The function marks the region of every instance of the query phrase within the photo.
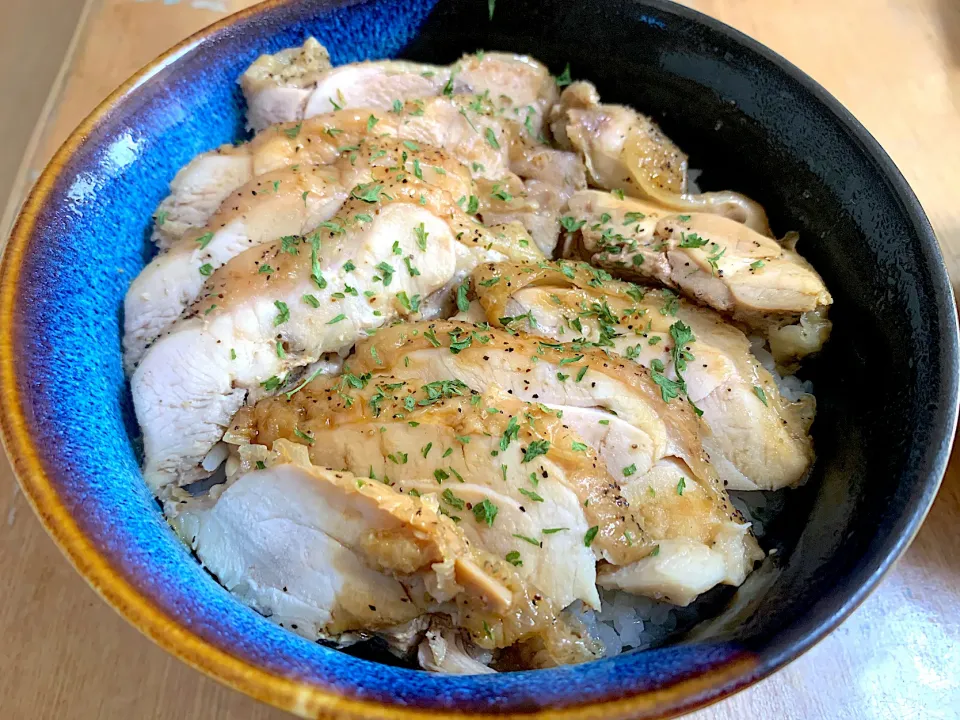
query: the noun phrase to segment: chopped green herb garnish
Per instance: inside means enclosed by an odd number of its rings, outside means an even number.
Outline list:
[[[590,547],[599,531],[599,526],[593,526],[587,530],[584,536],[584,543],[585,547]]]
[[[505,560],[515,566],[521,566],[524,564],[520,558],[520,552],[515,550],[510,552],[505,556]],[[490,1],[493,2],[493,0]]]
[[[764,390],[759,386],[753,386],[754,393],[756,394],[758,398],[762,401],[765,406],[768,406],[768,402]]]
[[[563,71],[560,75],[556,77],[556,83],[558,87],[564,87],[571,84],[572,80],[571,81],[570,66],[568,62]]]
[[[323,277],[321,272],[319,260],[320,242],[319,234],[315,232],[310,238],[311,250],[311,277],[320,290],[327,288],[327,282]]]
[[[535,502],[544,502],[544,499],[538,494],[532,491],[530,491],[524,488],[519,488],[518,491],[523,495],[529,498]]]
[[[538,457],[547,453],[551,443],[547,440],[538,440],[530,443],[525,452],[522,461],[523,463],[527,463]]]
[[[682,496],[686,485],[685,477],[681,477],[677,485],[676,491],[678,495]]]
[[[395,268],[386,262],[380,262],[374,267],[383,275],[383,282],[384,286],[389,286],[391,283],[395,272]]]
[[[568,232],[574,232],[580,229],[586,222],[586,220],[581,220],[577,221],[573,216],[565,216],[560,219],[561,226]],[[570,275],[572,278],[572,270]]]
[[[470,307],[470,303],[467,297],[469,282],[464,282],[458,287],[456,295],[456,301],[458,309],[462,312],[468,311]]]
[[[339,314],[331,320],[325,324],[330,325],[336,324],[346,319],[345,313]]]
[[[374,203],[379,200],[383,189],[383,185],[373,182],[365,184],[359,184],[353,188],[350,196],[368,203]]]
[[[672,399],[679,397],[680,393],[684,389],[681,383],[670,379],[663,375],[664,366],[661,360],[655,358],[651,363],[651,379],[661,388],[661,395],[664,402],[668,402]]]
[[[501,187],[499,184],[495,184],[492,189],[491,193],[491,197],[498,199],[504,202],[509,202],[514,198],[506,189]],[[526,241],[521,239],[521,244]]]
[[[421,301],[421,295],[415,294],[411,299],[404,290],[396,294],[396,296],[402,307],[409,312],[414,313],[419,312]]]
[[[533,538],[526,536],[518,534],[512,534],[513,537],[517,538],[537,547],[541,547],[541,543],[537,540]]]
[[[716,275],[720,273],[718,263],[725,253],[726,247],[722,248],[718,245],[715,245],[714,253],[707,257],[707,262],[710,266],[712,275]]]
[[[290,317],[289,309],[286,303],[278,300],[274,302],[274,304],[278,311],[278,313],[274,320],[274,326],[278,326],[288,321]]]
[[[664,299],[663,305],[660,309],[661,315],[668,316],[676,316],[680,303],[679,296],[671,291],[665,289],[662,291]]]
[[[300,430],[298,427],[294,429],[295,436],[308,442],[308,444],[312,444],[315,442],[314,438],[310,435]]]
[[[456,497],[452,490],[448,488],[442,494],[442,499],[450,506],[457,510],[463,510],[465,506],[465,501],[457,497]]]
[[[505,451],[512,440],[517,440],[519,431],[519,422],[517,417],[511,417],[501,438],[500,445],[500,450]]]
[[[292,255],[298,255],[299,251],[298,246],[301,240],[298,236],[284,236],[280,238],[281,242],[281,253],[284,253]]]
[[[690,327],[678,320],[670,326],[669,331],[674,343],[671,353],[674,363],[676,372],[681,385],[685,388],[685,382],[682,376],[682,372],[686,370],[688,361],[693,361],[694,355],[684,347],[696,340],[696,339]]]
[[[425,251],[429,234],[425,230],[424,222],[420,224],[414,231],[417,246],[421,251]]]
[[[489,500],[485,498],[482,502],[473,506],[473,513],[477,522],[486,524],[487,526],[492,527],[498,512],[498,507]]]
[[[685,233],[681,232],[681,240],[679,244],[679,248],[689,248],[694,249],[702,247],[706,245],[709,242],[695,233]]]
[[[211,264],[207,263],[199,267],[199,273],[204,276],[209,276],[213,273],[213,268]]]

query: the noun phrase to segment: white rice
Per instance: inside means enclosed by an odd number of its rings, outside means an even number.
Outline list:
[[[776,364],[772,355],[765,347],[765,340],[761,337],[750,335],[751,351],[763,367],[770,372],[778,387],[782,396],[789,401],[794,402],[800,399],[803,394],[813,394],[813,385],[811,381],[802,381],[794,375],[781,376],[776,368]]]

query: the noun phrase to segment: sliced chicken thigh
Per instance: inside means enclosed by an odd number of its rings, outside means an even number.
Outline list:
[[[752,356],[748,338],[711,311],[693,306],[669,291],[647,290],[608,278],[587,265],[562,263],[540,265],[532,271],[528,266],[504,263],[480,266],[473,274],[473,284],[490,324],[499,325],[501,318],[523,318],[510,326],[561,341],[594,344],[651,368],[664,396],[686,397],[699,408],[710,431],[702,440],[725,487],[738,490],[775,489],[796,484],[804,478],[815,457],[808,432],[816,403],[811,395],[795,403],[784,400],[770,374]]]
[[[490,650],[532,641],[558,649],[553,663],[582,661],[596,656],[593,642],[579,638],[551,599],[534,586],[520,565],[486,551],[474,533],[444,510],[440,493],[405,491],[364,475],[311,464],[304,447],[282,439],[274,443],[272,452],[262,445],[241,447],[242,464],[232,479],[210,499],[166,503],[174,527],[195,550],[208,569],[249,604],[309,638],[333,638],[354,631],[381,632],[387,638],[424,613],[442,614],[444,626],[463,629],[474,646]]]
[[[482,219],[489,224],[517,221],[524,225],[537,245],[546,256],[553,257],[560,234],[560,218],[565,213],[569,199],[576,191],[585,189],[586,183],[584,164],[575,153],[555,149],[516,134],[510,149],[510,171],[496,180],[480,182],[480,206]],[[525,131],[533,132],[528,123]]]
[[[582,503],[592,493],[602,500],[602,491],[584,492],[575,480],[576,465],[533,460],[524,450],[538,444],[568,447],[577,440],[547,412],[494,390],[480,396],[461,383],[440,378],[420,384],[387,375],[347,375],[335,380],[315,381],[289,398],[282,396],[262,400],[254,407],[244,408],[232,422],[228,440],[271,446],[279,438],[307,444],[313,464],[338,468],[391,485],[400,492],[423,496],[433,492],[439,496],[441,512],[453,516],[472,544],[512,563],[519,574],[553,604],[556,612],[578,599],[598,608],[594,552],[582,542],[595,517]],[[585,453],[573,461],[590,462]]]
[[[234,191],[248,182],[254,175],[250,156],[244,149],[228,145],[212,151],[198,155],[179,171],[170,185],[170,195],[161,202],[154,216],[153,242],[161,248],[167,248],[191,229],[205,226],[209,218]]]
[[[331,69],[320,78],[300,113],[273,117],[272,123],[304,119],[342,109],[367,108],[390,111],[394,102],[438,96],[449,78],[449,70],[431,65],[393,60],[344,64]],[[259,97],[249,98],[248,106],[252,109],[259,105]]]
[[[422,152],[444,152],[444,162],[439,165],[442,171],[470,182],[470,172],[479,177],[496,178],[508,172],[512,126],[489,112],[479,112],[470,108],[469,98],[443,96],[401,106],[398,112],[372,109],[345,110],[314,117],[304,121],[267,128],[248,143],[237,146],[225,146],[198,156],[179,173],[171,184],[171,193],[158,207],[153,240],[162,248],[168,247],[190,229],[204,226],[214,212],[230,194],[257,176],[296,165],[328,165],[344,158],[352,164],[363,163],[383,164],[378,159],[395,147],[408,151],[411,172],[414,158],[405,144],[414,144]],[[461,191],[454,199],[464,198],[464,209],[472,193]],[[460,163],[461,167],[451,170],[451,163]],[[428,162],[421,158],[420,162],[426,169]]]
[[[254,168],[257,173],[299,162],[328,163],[364,138],[389,138],[428,145],[443,150],[468,167],[479,177],[498,178],[509,166],[509,142],[513,128],[485,107],[472,106],[469,96],[442,96],[407,102],[387,111],[369,108],[337,111],[269,128],[260,133],[245,147],[254,159]]]
[[[453,94],[487,94],[500,109],[506,111],[530,107],[537,117],[538,128],[546,111],[557,99],[556,87],[546,67],[529,57],[499,52],[466,55],[451,66],[439,66],[395,60],[370,61],[348,64],[315,73],[319,44],[311,38],[302,49],[288,49],[274,56],[263,56],[254,63],[241,80],[248,106],[248,122],[256,131],[277,122],[298,121],[335,110],[358,108],[391,109],[395,103]],[[286,73],[266,74],[262,70],[281,64]],[[302,66],[300,74],[294,69],[298,64]]]
[[[356,189],[342,213],[351,220],[349,227],[329,229],[297,244],[278,242],[247,250],[215,272],[194,308],[148,349],[131,380],[135,410],[144,435],[145,477],[155,490],[174,482],[186,482],[209,474],[199,466],[250,391],[276,389],[293,369],[313,363],[324,353],[350,348],[363,333],[413,309],[397,298],[427,297],[445,286],[456,276],[461,248],[450,223],[426,207],[398,195],[394,202],[383,203],[383,185]]]
[[[299,236],[311,232],[337,212],[347,197],[348,189],[343,186],[341,175],[334,167],[299,166],[265,174],[244,185],[225,200],[220,210],[212,216],[204,228],[189,232],[147,265],[132,283],[126,295],[124,311],[125,325],[124,343],[126,368],[132,370],[149,344],[178,319],[184,310],[197,299],[206,280],[212,272],[246,249],[287,236]]]
[[[205,280],[211,273],[245,249],[285,237],[306,235],[322,224],[335,228],[344,226],[346,219],[335,217],[351,188],[388,177],[401,183],[407,178],[446,191],[453,197],[472,196],[476,191],[468,170],[443,152],[429,146],[422,147],[388,138],[374,141],[362,140],[331,166],[295,165],[258,176],[233,193],[203,228],[189,232],[149,264],[135,280],[127,294],[125,306],[125,359],[128,370],[133,368],[148,344],[165,331],[198,296]]]
[[[331,68],[329,53],[317,40],[311,37],[300,47],[286,49],[271,55],[267,54],[261,55],[242,75],[239,82],[246,98],[257,98],[255,103],[248,103],[248,127],[257,130],[284,119],[301,114],[316,84]]]
[[[602,104],[592,83],[574,82],[564,90],[557,105],[551,111],[550,118],[553,134],[562,147],[578,151],[583,156],[592,184],[608,190],[619,190],[635,197],[652,201],[676,211],[714,213],[745,224],[757,232],[770,234],[765,211],[757,202],[735,192],[687,193],[687,157],[662,131],[651,119],[626,106]]]
[[[270,453],[264,448],[250,448],[246,455],[250,467],[213,497],[166,504],[173,526],[221,583],[253,608],[309,639],[335,638],[347,632],[386,630],[454,601],[496,615],[514,604],[512,585],[519,586],[510,565],[475,549],[451,520],[440,515],[435,499],[405,496],[384,485],[346,473],[312,465],[301,447],[281,440]]]
[[[581,255],[593,264],[625,276],[664,284],[768,336],[778,361],[782,362],[817,351],[830,334],[825,312],[833,300],[820,276],[794,248],[795,239],[781,242],[757,233],[743,224],[709,213],[676,214],[651,204],[598,191],[577,192],[569,201],[569,225],[578,240],[568,247],[568,254]]]
[[[394,375],[410,382],[431,377],[450,377],[481,393],[496,385],[512,396],[559,410],[571,429],[583,436],[593,420],[602,427],[614,417],[633,427],[632,432],[604,435],[606,442],[629,437],[628,443],[601,449],[610,458],[630,457],[630,464],[608,471],[626,499],[631,487],[644,487],[667,468],[682,468],[685,485],[698,487],[683,503],[670,503],[672,510],[663,509],[659,524],[651,524],[652,534],[641,519],[636,537],[624,523],[622,509],[595,521],[598,557],[616,566],[631,567],[638,549],[649,555],[661,539],[685,539],[703,546],[708,556],[723,563],[725,583],[738,585],[762,554],[748,528],[730,503],[700,444],[701,425],[686,402],[666,403],[659,386],[644,368],[610,359],[605,354],[582,343],[558,344],[543,339],[450,322],[390,326],[358,345],[353,372],[368,372],[384,366]],[[710,580],[699,573],[686,578],[680,572],[657,589],[645,591],[683,605],[693,600]],[[654,500],[645,502],[645,512],[659,512],[660,505]],[[727,533],[736,536],[731,553]],[[473,333],[491,338],[487,343],[475,338]],[[722,552],[716,543],[724,541]],[[604,504],[595,510],[602,514]]]

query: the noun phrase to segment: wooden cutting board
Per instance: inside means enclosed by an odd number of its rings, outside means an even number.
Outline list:
[[[818,80],[856,115],[890,153],[916,191],[936,229],[956,287],[960,271],[960,0],[690,0],[687,4],[727,22],[771,47]],[[286,716],[218,685],[164,653],[130,627],[88,588],[46,537],[17,488],[7,463],[0,457],[0,572],[5,588],[0,606],[0,718],[214,720],[239,718],[279,720]],[[738,720],[753,716],[778,720],[960,718],[960,460],[955,456],[934,508],[910,550],[872,596],[834,633],[783,671],[732,698],[690,716],[698,720]],[[76,124],[119,83],[166,48],[223,15],[254,3],[249,0],[92,0],[52,103],[23,168],[22,189]]]

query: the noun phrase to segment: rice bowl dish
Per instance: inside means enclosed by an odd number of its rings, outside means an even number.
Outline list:
[[[686,156],[650,119],[626,106],[603,104],[593,86],[524,56],[476,52],[447,67],[387,60],[331,67],[325,47],[310,39],[302,46],[259,58],[241,78],[252,140],[201,154],[181,170],[155,215],[153,239],[160,252],[134,281],[126,297],[124,356],[144,445],[144,476],[176,532],[217,579],[247,605],[298,635],[342,648],[374,638],[399,657],[435,672],[469,674],[570,664],[659,644],[702,619],[697,599],[721,586],[738,587],[764,557],[763,532],[750,508],[784,506],[786,490],[804,483],[816,458],[809,432],[816,410],[813,388],[794,374],[829,338],[831,296],[819,275],[797,250],[797,234],[774,238],[762,206],[735,191],[699,193],[689,182]]]

